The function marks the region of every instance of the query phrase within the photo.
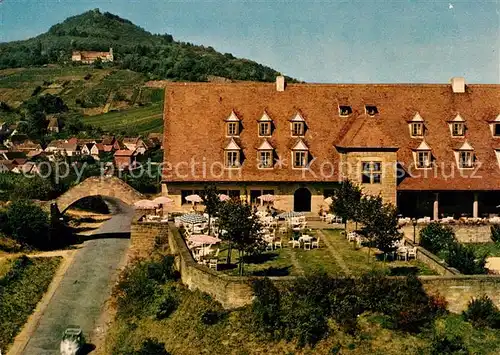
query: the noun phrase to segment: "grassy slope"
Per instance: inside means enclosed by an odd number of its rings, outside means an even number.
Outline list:
[[[140,319],[132,325],[119,320],[112,325],[107,342],[107,346],[110,354],[121,354],[126,347],[131,346],[137,348],[146,338],[154,338],[165,344],[168,351],[173,354],[198,354],[202,353],[223,354],[331,354],[334,348],[341,349],[341,354],[382,354],[386,355],[413,354],[429,354],[431,334],[427,331],[417,335],[409,334],[384,328],[382,317],[364,313],[359,319],[360,330],[356,337],[346,334],[334,324],[330,324],[331,334],[313,348],[297,349],[294,342],[272,341],[258,337],[249,325],[250,310],[245,308],[230,312],[223,320],[214,325],[205,325],[201,320],[202,314],[207,311],[221,310],[220,305],[201,293],[185,290],[179,308],[167,319],[160,321],[150,318]],[[456,315],[450,315],[436,320],[436,329],[444,334],[462,336],[469,349],[476,354],[498,354],[500,350],[500,331],[475,329]]]
[[[52,258],[32,258],[30,263],[21,270],[21,274],[19,278],[13,281],[7,282],[0,291],[0,349],[5,349],[14,339],[46,291],[61,261],[60,257]]]

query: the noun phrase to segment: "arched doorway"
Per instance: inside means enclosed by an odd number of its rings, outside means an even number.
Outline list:
[[[311,210],[311,192],[306,188],[300,188],[295,191],[294,196],[294,211],[299,212],[310,212]]]

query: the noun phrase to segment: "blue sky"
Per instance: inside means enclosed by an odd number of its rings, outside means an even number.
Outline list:
[[[128,19],[153,33],[171,33],[175,39],[213,47],[222,52],[230,52],[237,56],[251,59],[294,77],[309,82],[447,82],[451,76],[464,76],[470,83],[500,83],[500,0],[443,1],[389,0],[339,1],[235,1],[99,0],[0,0],[0,42],[28,38],[44,32],[52,25],[62,21],[67,17],[95,8],[111,12]]]

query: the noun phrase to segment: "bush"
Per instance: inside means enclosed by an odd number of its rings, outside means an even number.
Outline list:
[[[201,316],[201,320],[203,324],[208,325],[213,325],[218,323],[222,320],[227,316],[227,313],[222,311],[205,311]]]
[[[469,354],[469,352],[463,341],[460,337],[456,336],[449,337],[442,335],[434,336],[432,341],[430,355],[465,355]]]
[[[500,328],[500,312],[498,308],[488,296],[484,295],[479,298],[473,299],[469,301],[467,309],[462,313],[463,318],[467,321],[471,322],[475,327],[481,327]]]
[[[493,225],[489,228],[491,228],[491,239],[496,243],[500,243],[500,225]]]
[[[487,270],[486,270],[485,266],[486,262],[486,254],[476,257],[475,253],[473,248],[458,243],[454,243],[448,248],[448,252],[446,256],[446,262],[452,267],[458,269],[461,273],[470,275],[477,274],[485,274]]]
[[[435,254],[447,249],[450,245],[456,242],[455,234],[450,226],[440,224],[436,222],[432,222],[425,227],[420,231],[420,244],[421,246]]]
[[[49,232],[49,221],[48,214],[39,207],[33,204],[32,202],[24,200],[19,200],[11,203],[8,207],[5,214],[6,223],[1,226],[0,227],[5,234],[9,235],[18,242],[26,246],[38,248],[42,249],[50,247]]]
[[[177,308],[180,302],[179,297],[179,291],[173,286],[163,290],[164,294],[157,308],[156,313],[156,319],[161,320],[169,317]]]
[[[282,327],[281,316],[281,296],[279,291],[269,278],[263,278],[265,279],[255,281],[252,286],[255,297],[252,307],[253,323],[256,329],[271,335],[273,337],[278,337]]]

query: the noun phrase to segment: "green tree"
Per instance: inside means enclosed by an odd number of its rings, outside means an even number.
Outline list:
[[[229,242],[228,263],[230,262],[231,247],[238,249],[239,259],[239,272],[242,276],[244,268],[244,256],[258,251],[262,245],[261,233],[260,231],[262,227],[258,218],[252,211],[252,207],[247,204],[235,199],[227,201],[221,204],[219,216],[219,224],[221,229],[225,230],[225,234],[222,234],[222,237]]]
[[[447,250],[449,246],[456,242],[455,234],[453,230],[450,226],[441,224],[437,222],[433,222],[424,227],[420,232],[420,245],[431,252],[436,254],[444,250]]]
[[[6,210],[6,223],[2,228],[5,233],[23,245],[40,249],[44,249],[50,247],[49,242],[49,217],[47,213],[31,202],[26,200],[18,200],[11,203]]]
[[[363,225],[362,230],[367,238],[371,241],[370,246],[373,244],[374,246],[384,252],[385,256],[386,254],[395,250],[395,242],[402,238],[402,234],[398,229],[398,220],[396,207],[394,205],[387,203],[383,203],[382,196],[364,196],[361,200],[359,217],[360,221]]]
[[[205,211],[208,215],[209,234],[210,233],[211,223],[211,218],[217,216],[218,214],[221,202],[220,200],[219,193],[215,184],[210,184],[203,189],[202,196],[203,202],[205,206]]]
[[[333,202],[331,206],[331,211],[336,215],[342,218],[347,230],[347,222],[350,220],[357,222],[359,221],[360,206],[362,193],[360,187],[356,185],[350,180],[347,179],[342,182],[340,186],[335,192],[333,198]]]

